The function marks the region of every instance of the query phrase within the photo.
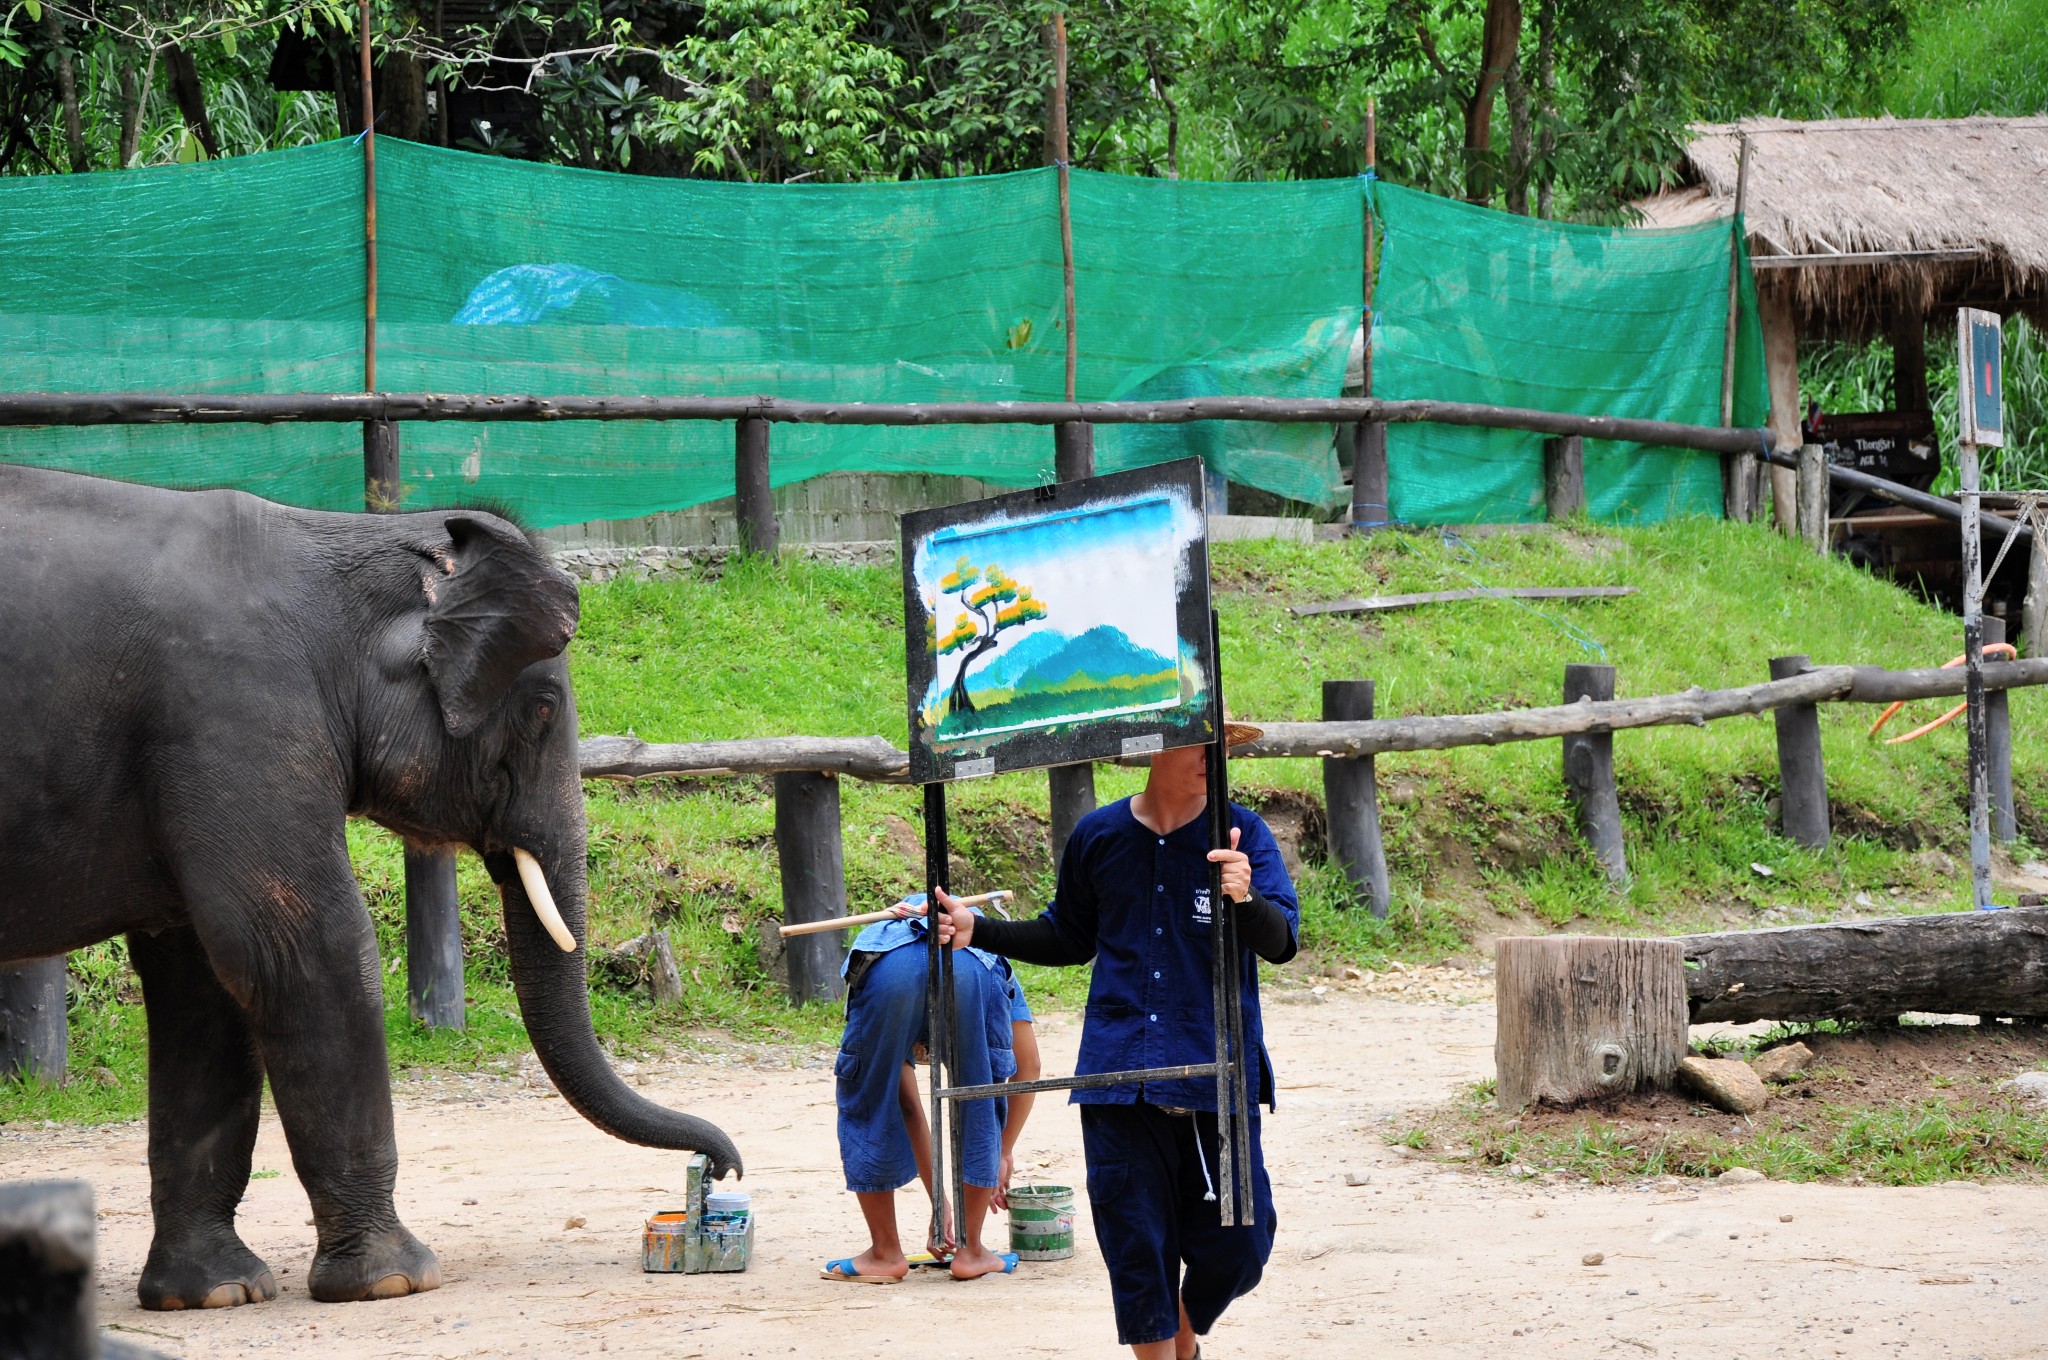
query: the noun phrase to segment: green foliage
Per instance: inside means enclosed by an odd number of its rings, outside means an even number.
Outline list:
[[[1978,114],[2021,116],[2048,112],[2048,0],[1947,0],[1924,5],[1914,19],[1912,41],[1901,59],[1890,66],[1884,92],[1884,107],[1901,117],[1957,117]]]

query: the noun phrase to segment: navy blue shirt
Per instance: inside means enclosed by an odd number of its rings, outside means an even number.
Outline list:
[[[1098,809],[1078,822],[1062,856],[1054,902],[1043,915],[1073,961],[1095,960],[1076,1071],[1077,1075],[1208,1063],[1214,1060],[1209,846],[1206,815],[1162,836],[1137,821],[1128,798]],[[1232,803],[1230,818],[1250,863],[1253,891],[1284,914],[1290,935],[1298,942],[1299,904],[1272,833],[1254,812]],[[1258,1092],[1253,1104],[1273,1105],[1274,1087],[1264,1041],[1257,985],[1257,959],[1247,948],[1239,972],[1247,1057],[1246,1090]],[[1142,1093],[1146,1103],[1215,1112],[1217,1103],[1213,1077],[1147,1084]],[[1140,1100],[1140,1086],[1129,1085],[1071,1092],[1072,1103],[1131,1104]]]

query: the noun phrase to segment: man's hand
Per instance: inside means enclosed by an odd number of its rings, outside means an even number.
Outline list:
[[[993,1207],[1006,1212],[1009,1208],[1008,1197],[1008,1189],[1013,1176],[1014,1156],[1011,1151],[1005,1151],[1000,1154],[997,1182],[992,1199]]]
[[[970,909],[961,904],[957,898],[943,890],[939,890],[938,898],[941,909],[937,927],[939,941],[956,949],[971,945],[976,917]]]
[[[1251,871],[1248,856],[1237,850],[1240,834],[1238,827],[1230,830],[1230,849],[1211,850],[1206,858],[1222,866],[1222,885],[1225,895],[1235,902],[1247,901],[1251,895]]]

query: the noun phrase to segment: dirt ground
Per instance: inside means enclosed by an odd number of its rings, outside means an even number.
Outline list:
[[[1269,989],[1268,1036],[1281,1082],[1279,1111],[1264,1123],[1281,1229],[1264,1284],[1229,1313],[1203,1347],[1206,1357],[1386,1356],[1947,1357],[2048,1357],[2048,1187],[1958,1184],[1921,1189],[1661,1181],[1613,1188],[1450,1170],[1386,1145],[1381,1135],[1404,1112],[1491,1072],[1493,1007],[1448,974]],[[9,1177],[85,1176],[101,1204],[102,1321],[173,1356],[210,1357],[257,1351],[328,1358],[624,1354],[653,1357],[1073,1357],[1117,1355],[1104,1275],[1087,1229],[1077,1258],[969,1284],[928,1277],[885,1288],[819,1281],[818,1263],[861,1246],[859,1215],[837,1176],[828,1056],[758,1052],[660,1064],[629,1073],[653,1098],[718,1118],[744,1149],[758,1227],[755,1263],[746,1275],[650,1276],[638,1270],[641,1221],[679,1199],[682,1158],[611,1141],[519,1073],[399,1083],[400,1213],[441,1256],[445,1287],[407,1300],[337,1306],[311,1304],[301,1286],[315,1240],[277,1123],[266,1113],[256,1165],[283,1173],[254,1180],[242,1212],[244,1238],[276,1268],[286,1292],[273,1303],[216,1313],[148,1314],[135,1308],[133,1287],[149,1240],[144,1127],[0,1129],[0,1169]],[[1063,1105],[1043,1100],[1020,1149],[1019,1180],[1080,1182],[1078,1121]],[[1048,1073],[1071,1070],[1079,1021],[1057,1016],[1041,1025]],[[904,1221],[922,1221],[921,1199],[903,1194]]]

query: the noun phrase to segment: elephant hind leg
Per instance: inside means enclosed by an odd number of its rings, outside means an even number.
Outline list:
[[[192,929],[180,927],[153,934],[132,933],[128,940],[131,958],[142,982],[149,1029],[149,1156],[155,1233],[138,1289],[143,1308],[165,1310],[232,1306],[275,1298],[279,1287],[271,1269],[242,1242],[235,1229],[236,1209],[247,1187],[260,1112],[263,1074],[244,1015],[218,981]]]

